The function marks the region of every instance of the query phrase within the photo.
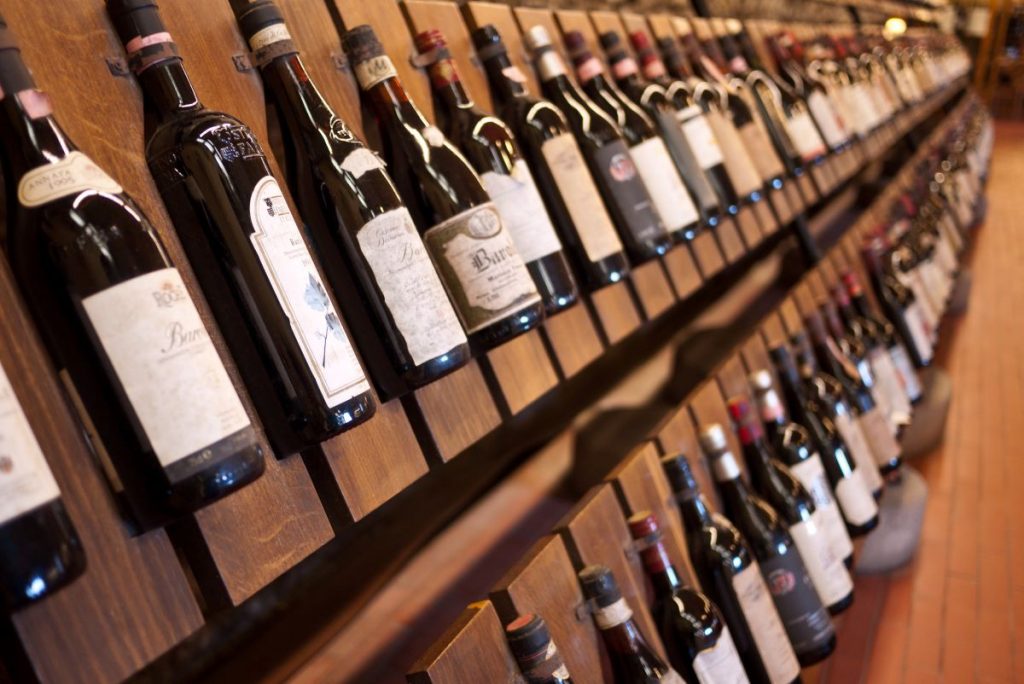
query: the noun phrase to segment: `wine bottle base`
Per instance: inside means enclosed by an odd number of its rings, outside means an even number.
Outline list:
[[[839,601],[827,607],[829,614],[833,616],[839,615],[848,609],[853,604],[854,600],[855,592],[851,591],[848,595]]]
[[[177,515],[189,514],[226,496],[253,482],[263,474],[265,465],[262,449],[254,444],[241,452],[218,462],[214,467],[171,485],[167,488],[164,508],[170,513]]]
[[[537,327],[542,322],[544,317],[542,303],[535,304],[509,315],[505,318],[469,336],[470,348],[477,353],[487,351],[511,340]]]
[[[825,644],[818,648],[802,653],[797,653],[797,659],[801,667],[808,667],[816,664],[824,660],[835,651],[837,640],[834,633],[830,640]],[[800,681],[798,676],[796,681]]]
[[[85,572],[86,557],[72,524],[61,502],[56,500],[20,515],[0,527],[0,555],[4,560],[0,567],[0,605],[9,611],[14,611],[36,602],[66,586]]]
[[[864,524],[859,526],[847,524],[847,530],[851,538],[854,538],[866,535],[878,526],[879,520],[879,516],[876,516]]]

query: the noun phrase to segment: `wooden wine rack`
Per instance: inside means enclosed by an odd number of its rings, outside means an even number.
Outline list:
[[[644,335],[661,335],[727,290],[730,279],[789,238],[789,228],[815,199],[812,188],[803,181],[676,248],[662,258],[635,268],[628,279],[589,294],[576,306],[426,387],[381,404],[374,419],[301,454],[274,454],[264,438],[267,473],[254,484],[166,528],[135,533],[81,429],[81,421],[29,322],[5,260],[0,261],[0,358],[54,472],[88,556],[88,572],[69,587],[2,622],[7,630],[0,649],[9,677],[56,682],[113,683],[137,674],[163,655],[170,669],[181,663],[166,655],[187,640],[199,651],[264,595],[279,597],[325,554],[338,558],[360,555],[362,548],[344,545],[371,537],[359,524],[405,530],[395,519],[426,496],[423,481],[451,472],[479,474],[469,492],[483,489],[487,470],[459,455],[509,447],[502,440],[528,422],[538,402],[577,386],[573,400],[579,410],[630,364],[617,349],[644,349]],[[575,574],[585,562],[612,565],[656,649],[662,650],[642,602],[643,577],[629,543],[624,514],[651,508],[662,518],[670,555],[689,576],[682,526],[657,461],[658,450],[697,453],[694,420],[728,422],[723,395],[744,390],[745,370],[766,366],[766,345],[801,327],[800,313],[846,268],[860,269],[855,236],[861,225],[831,251],[810,288],[770,316],[725,366],[662,424],[652,438],[620,464],[495,590],[490,600],[471,606],[446,638],[414,668],[413,682],[461,682],[468,661],[491,682],[512,667],[500,625],[525,610],[539,610],[579,681],[600,681],[600,639],[583,605]],[[1,0],[0,9],[20,42],[24,57],[72,140],[120,183],[148,215],[181,272],[255,425],[259,422],[145,166],[144,115],[140,89],[126,67],[123,50],[99,0],[46,4]],[[452,0],[279,0],[292,36],[318,89],[341,118],[374,146],[380,137],[364,114],[351,70],[340,48],[340,29],[367,23],[375,28],[411,97],[430,119],[434,111],[427,78],[411,64],[414,31],[440,27],[450,44],[467,91],[483,110],[494,107],[469,37],[472,26],[495,24],[534,93],[540,92],[522,44],[520,29],[544,24],[556,41],[562,30],[579,29],[598,56],[597,30],[645,30],[658,37],[689,29],[680,17],[529,8],[479,1],[458,4]],[[227,0],[212,0],[199,8],[185,0],[163,0],[159,6],[200,97],[208,107],[235,115],[251,127],[266,149],[272,149],[264,92]],[[935,101],[856,153],[873,159],[939,107]],[[815,172],[814,182],[825,196],[854,175],[853,152]],[[704,463],[695,468],[709,498],[715,497]],[[510,442],[523,452],[535,443],[520,434]],[[425,542],[424,531],[409,546]]]

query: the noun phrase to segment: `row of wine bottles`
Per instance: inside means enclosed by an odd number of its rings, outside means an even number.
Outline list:
[[[775,684],[799,681],[800,668],[823,660],[836,648],[836,633],[831,619],[854,602],[852,537],[866,534],[879,523],[877,500],[884,477],[900,467],[899,444],[892,438],[911,418],[912,405],[922,397],[917,368],[925,364],[904,321],[906,308],[916,306],[908,283],[889,307],[885,292],[906,282],[918,282],[940,317],[963,243],[971,226],[991,148],[991,127],[986,112],[974,101],[923,161],[909,192],[895,202],[893,219],[879,237],[869,236],[864,255],[883,311],[873,308],[854,272],[844,272],[829,301],[805,320],[807,331],[769,350],[775,368],[755,370],[747,379],[755,402],[736,395],[727,404],[741,447],[746,479],[721,424],[702,425],[699,440],[716,482],[724,510],[714,513],[683,453],[664,456],[661,462],[681,513],[690,562],[701,588],[686,585],[664,546],[660,522],[648,511],[638,512],[627,521],[652,589],[650,609],[668,660],[664,660],[649,646],[609,568],[599,565],[588,566],[577,575],[611,663],[611,680],[619,684],[768,682]],[[528,683],[571,683],[571,675],[539,614],[528,614],[507,625],[506,637]],[[922,326],[921,341],[933,342],[933,328]]]
[[[621,87],[613,85],[576,34],[566,36],[583,90],[576,84],[542,28],[526,33],[547,101],[530,96],[492,26],[473,33],[503,117],[483,116],[471,105],[438,32],[421,33],[416,43],[434,84],[441,129],[429,123],[408,97],[372,29],[363,25],[345,33],[343,45],[381,130],[385,163],[358,139],[318,93],[273,1],[238,2],[233,5],[282,127],[284,175],[308,225],[308,242],[275,177],[272,161],[244,122],[203,108],[154,2],[108,0],[107,7],[152,116],[148,116],[146,161],[275,449],[285,455],[371,418],[376,401],[348,333],[350,329],[365,357],[381,351],[403,384],[416,387],[455,369],[472,355],[537,325],[544,315],[576,302],[579,279],[590,289],[622,279],[633,264],[658,256],[746,202],[757,202],[773,177],[742,185],[731,149],[740,150],[744,121],[763,121],[738,93],[746,76],[775,84],[763,95],[802,102],[798,86],[829,99],[836,127],[849,115],[838,102],[840,89],[909,81],[918,85],[918,100],[896,88],[884,115],[824,153],[836,153],[960,74],[961,49],[940,38],[863,52],[854,65],[830,56],[804,64],[778,40],[780,64],[792,82],[744,70],[739,53],[730,56],[730,81],[696,43],[685,48],[698,71],[690,71],[675,42],[661,42],[665,65],[641,33],[632,35],[651,83],[645,82],[612,34],[602,37]],[[257,435],[188,290],[153,226],[117,182],[72,143],[54,118],[50,100],[36,86],[5,21],[0,20],[0,85],[6,116],[0,119],[0,151],[8,192],[5,246],[10,264],[42,337],[75,403],[85,406],[99,441],[93,446],[114,463],[128,499],[142,520],[191,512],[257,479],[265,468]],[[37,597],[81,567],[80,545],[42,474],[37,488],[13,488],[12,516],[0,519],[8,539],[37,539],[38,560],[25,553],[26,567],[47,569],[49,577],[16,568],[18,601]],[[698,202],[700,182],[711,186],[715,204]],[[733,44],[750,44],[739,26]],[[665,95],[648,110],[651,93]]]

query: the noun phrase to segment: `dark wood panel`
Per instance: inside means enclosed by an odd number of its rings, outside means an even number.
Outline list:
[[[763,240],[764,234],[762,230],[763,226],[770,225],[766,221],[766,209],[767,216],[771,217],[771,209],[766,206],[766,199],[753,205],[742,207],[736,217],[736,224],[743,239],[748,249],[753,249]],[[725,254],[731,262],[737,259],[743,254],[731,249]],[[773,216],[770,224],[775,225]]]
[[[542,342],[539,331],[530,331],[488,352],[488,358],[499,385],[505,401],[513,415],[517,413],[551,389],[558,383],[558,378]]]
[[[490,597],[503,623],[508,623],[520,615],[533,612],[544,616],[553,641],[557,645],[574,680],[582,682],[608,682],[602,661],[602,639],[588,612],[584,610],[585,602],[573,565],[561,536],[551,535],[539,541],[529,553],[498,582]]]
[[[767,316],[761,325],[761,332],[764,338],[766,346],[770,349],[775,346],[786,343],[788,338],[788,334],[784,320],[780,312],[774,312]]]
[[[744,206],[739,209],[739,213],[730,221],[723,221],[714,229],[725,260],[729,263],[733,263],[743,257],[747,251],[742,235],[748,235],[752,241],[751,246],[756,245],[762,238],[756,216],[750,206]]]
[[[587,308],[581,304],[547,319],[544,324],[544,331],[555,355],[557,363],[564,378],[571,377],[601,354],[603,347]]]
[[[492,603],[485,600],[470,605],[441,637],[423,654],[411,668],[407,678],[411,684],[464,684],[470,682],[487,682],[516,684],[525,681],[507,644],[502,624]]]
[[[591,301],[606,338],[609,344],[614,344],[638,328],[641,322],[640,314],[633,302],[625,282],[620,282],[601,289],[591,295]]]
[[[441,459],[448,461],[497,426],[502,419],[489,393],[477,362],[473,361],[468,365],[441,379],[414,392],[414,400],[426,423],[425,427]]]
[[[631,278],[646,319],[650,320],[656,318],[676,302],[676,298],[660,260],[656,259],[634,268],[631,273]]]
[[[696,235],[691,244],[695,259],[704,278],[708,280],[723,270],[727,266],[715,234],[718,230],[706,230]],[[727,221],[731,222],[731,219],[723,219],[723,222]]]
[[[762,233],[767,236],[777,232],[781,225],[787,225],[795,215],[796,211],[786,189],[793,182],[788,180],[782,189],[769,188],[763,201],[756,203],[754,207]]]
[[[736,396],[740,396],[750,399],[750,388],[746,378],[747,372],[740,353],[736,352],[726,360],[718,370],[717,377],[723,396],[726,400]]]
[[[676,294],[680,299],[684,299],[698,290],[702,284],[701,272],[698,268],[691,245],[679,244],[670,250],[663,259],[664,264],[673,288]]]
[[[602,564],[611,569],[616,579],[623,597],[631,608],[638,627],[648,642],[661,656],[665,657],[664,647],[646,601],[644,571],[639,556],[635,551],[626,521],[612,485],[607,483],[594,487],[557,526],[565,541],[570,556],[578,572],[590,564]]]
[[[802,330],[802,316],[801,311],[798,307],[794,296],[791,295],[779,306],[779,314],[784,326],[787,336]]]

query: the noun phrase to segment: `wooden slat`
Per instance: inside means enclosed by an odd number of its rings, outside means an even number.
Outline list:
[[[407,677],[410,684],[461,684],[474,681],[487,682],[522,682],[522,676],[506,641],[502,624],[492,603],[485,600],[469,605],[451,627],[413,665]]]
[[[647,603],[644,588],[644,571],[638,555],[633,548],[633,543],[626,521],[612,485],[606,483],[593,488],[557,526],[563,537],[577,571],[590,564],[602,564],[611,569],[616,579],[622,595],[632,610],[637,625],[647,641],[661,656],[665,657],[664,647]]]
[[[713,423],[719,423],[724,429],[729,448],[736,457],[737,463],[742,471],[746,472],[745,464],[740,456],[741,452],[740,444],[732,427],[726,404],[718,384],[714,379],[710,379],[701,386],[694,394],[689,403],[696,427],[699,435],[701,429]]]
[[[754,249],[763,239],[764,233],[762,229],[763,214],[766,209],[770,216],[771,210],[765,206],[765,199],[753,206],[742,206],[735,220],[747,249]],[[730,261],[734,261],[743,255],[737,250],[730,250],[725,254]]]
[[[676,412],[662,427],[657,436],[657,440],[663,453],[670,455],[681,452],[687,456],[691,464],[694,475],[706,497],[717,509],[721,509],[720,501],[707,464],[698,441],[697,433],[693,418],[688,406],[683,405]]]
[[[801,312],[797,305],[794,297],[790,296],[779,306],[779,313],[785,329],[787,336],[799,331],[803,329]]]
[[[735,396],[750,398],[750,388],[746,380],[747,372],[741,356],[738,351],[730,357],[718,370],[717,377],[723,396],[727,400]]]
[[[598,337],[592,320],[585,306],[581,304],[548,318],[544,324],[544,329],[555,355],[555,359],[563,377],[568,378],[573,376],[602,353],[603,347]]]
[[[730,220],[724,220],[714,229],[722,253],[727,263],[734,263],[746,254],[746,248],[741,234],[750,234],[752,240],[760,241],[760,229],[752,209],[748,206],[742,206],[735,217]]]
[[[440,458],[444,461],[450,460],[497,426],[502,419],[489,393],[477,362],[473,361],[469,365],[414,392],[414,400],[425,421],[426,437],[432,441]]]
[[[550,633],[575,681],[586,682],[604,682],[602,671],[602,639],[590,615],[583,611],[584,599],[573,565],[561,536],[553,535],[540,540],[528,554],[498,582],[490,597],[503,623],[508,623],[519,615],[532,612],[543,615]]]
[[[691,249],[692,245],[679,244],[672,248],[664,257],[663,261],[674,291],[680,299],[684,299],[698,290],[702,284],[701,272],[697,264],[694,253]]]
[[[761,332],[764,338],[766,346],[771,347],[786,343],[788,338],[788,334],[783,316],[779,312],[775,312],[766,317],[761,327]]]
[[[630,296],[626,283],[622,282],[605,287],[591,295],[591,301],[598,319],[606,338],[610,344],[614,344],[638,328],[641,322],[641,318]]]
[[[694,258],[699,267],[704,279],[710,279],[725,268],[726,263],[716,235],[719,229],[708,229],[698,234],[694,239],[691,245],[693,250]],[[723,222],[731,222],[731,218],[723,217]],[[735,227],[725,230],[735,232]]]
[[[513,415],[518,413],[527,406],[557,385],[558,378],[540,337],[539,331],[530,331],[489,352],[488,357],[506,403]]]
[[[741,347],[741,352],[748,377],[751,373],[763,370],[769,370],[775,379],[776,376],[770,356],[768,347],[765,343],[764,338],[759,332],[754,332]]]
[[[631,273],[631,278],[645,317],[649,320],[656,318],[677,301],[660,260],[656,259],[634,268]]]

